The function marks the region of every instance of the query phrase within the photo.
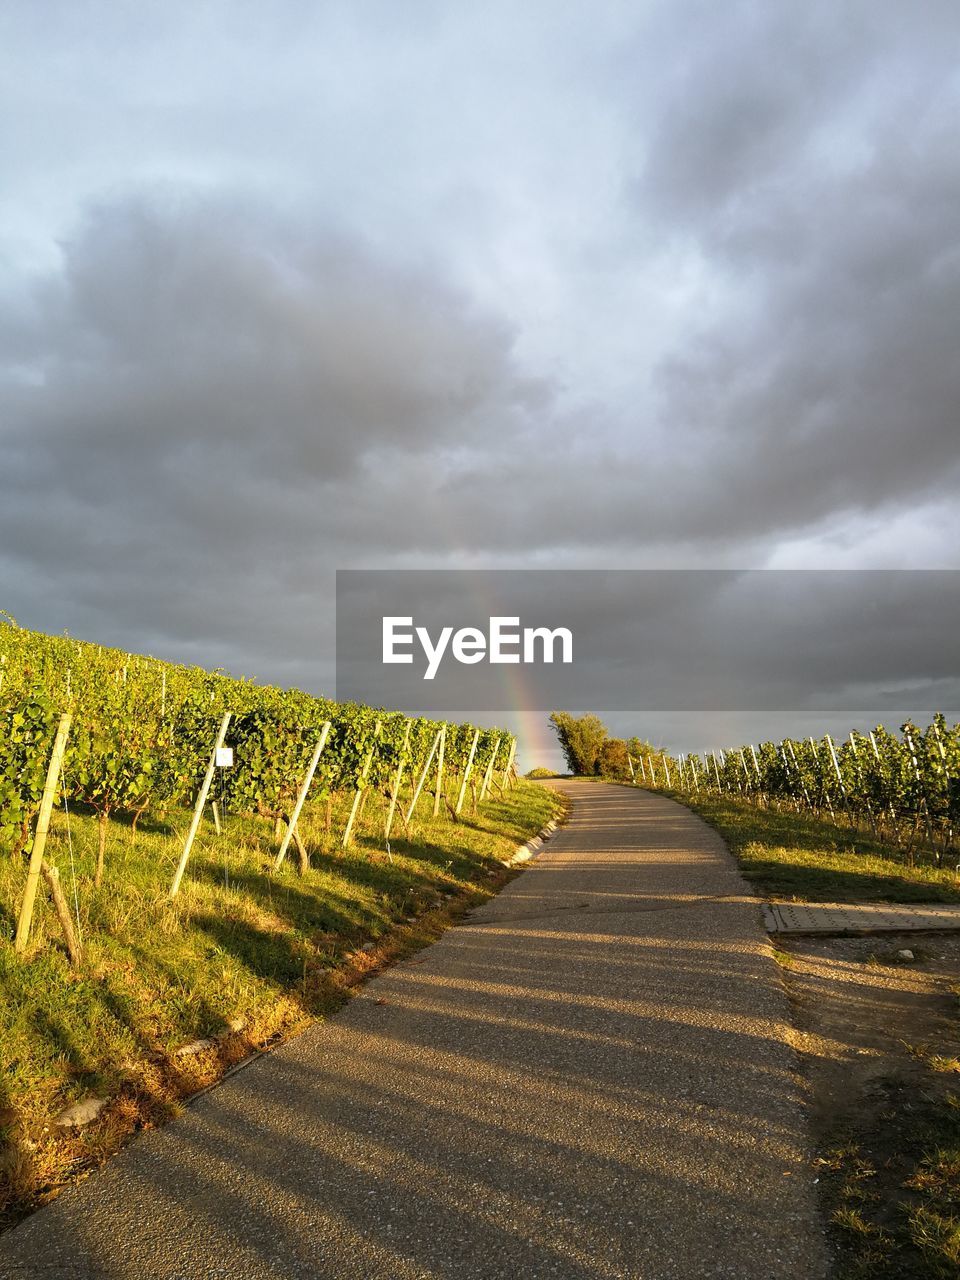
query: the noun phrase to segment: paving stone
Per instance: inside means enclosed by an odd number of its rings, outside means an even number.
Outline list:
[[[960,930],[960,904],[822,903],[774,902],[765,905],[764,920],[769,932],[781,934],[852,934],[865,933]]]

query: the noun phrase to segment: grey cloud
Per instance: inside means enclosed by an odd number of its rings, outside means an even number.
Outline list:
[[[866,0],[853,0],[841,7],[819,0],[801,6],[765,4],[762,0],[741,0],[722,6],[697,1],[660,10],[646,66],[654,88],[633,87],[634,110],[646,113],[647,128],[640,133],[631,188],[634,198],[680,231],[699,237],[735,233],[752,199],[819,170],[841,170],[866,151],[884,147],[891,135],[926,113],[952,82],[955,60],[951,49],[956,12],[943,0],[924,0],[915,10],[916,21],[904,25],[899,14]],[[795,189],[797,211],[812,208]]]
[[[503,428],[543,399],[543,389],[519,377],[511,361],[512,334],[501,320],[481,313],[434,272],[383,261],[364,245],[322,227],[310,230],[245,203],[183,204],[161,199],[102,207],[64,247],[64,274],[36,308],[35,354],[43,382],[18,388],[16,409],[37,446],[49,445],[45,466],[66,456],[72,469],[83,455],[169,458],[199,441],[257,452],[268,471],[294,466],[318,475],[346,473],[376,443],[416,449],[459,438],[472,424],[499,421]]]
[[[782,169],[786,157],[801,152],[835,107],[837,97],[848,92],[849,48],[857,37],[836,20],[824,32],[812,9],[742,3],[732,6],[694,6],[695,22],[684,25],[689,37],[674,44],[643,155],[641,176],[636,180],[635,197],[649,209],[696,232],[705,220],[716,219],[726,208]],[[863,62],[855,71],[863,75]]]
[[[632,191],[638,217],[662,219],[692,238],[723,284],[727,303],[708,325],[692,326],[682,348],[666,355],[655,372],[663,420],[674,424],[728,500],[727,530],[752,519],[781,530],[942,499],[960,483],[960,369],[956,357],[956,318],[960,311],[960,238],[955,213],[960,195],[960,161],[950,125],[960,104],[951,61],[942,43],[943,6],[922,6],[923,19],[895,39],[888,16],[874,7],[786,10],[750,5],[747,31],[708,31],[693,66],[704,81],[685,114],[666,107],[644,180]],[[772,95],[766,110],[748,101],[756,93]],[[729,141],[742,125],[746,142]]]

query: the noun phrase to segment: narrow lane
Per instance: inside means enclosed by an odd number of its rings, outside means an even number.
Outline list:
[[[700,1276],[817,1280],[827,1274],[822,1231],[816,1214],[797,1064],[783,1037],[789,1013],[758,910],[720,838],[684,808],[647,792],[576,780],[557,783],[574,799],[571,819],[523,874],[438,943],[373,981],[341,1013],[237,1074],[162,1131],[143,1136],[106,1168],[0,1239],[0,1277],[204,1280],[215,1277],[353,1280],[536,1280],[695,1280]]]

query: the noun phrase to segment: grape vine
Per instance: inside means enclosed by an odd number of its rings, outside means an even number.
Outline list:
[[[98,817],[101,833],[95,883],[103,881],[106,831],[110,816],[121,812],[135,823],[144,814],[192,804],[210,759],[211,747],[224,712],[232,713],[226,744],[234,750],[234,766],[224,772],[217,795],[235,812],[258,814],[279,822],[289,818],[302,778],[325,721],[331,722],[329,734],[310,792],[314,799],[357,789],[388,794],[399,765],[409,772],[425,760],[441,723],[355,704],[340,704],[293,689],[286,690],[77,641],[30,632],[0,618],[0,844],[18,854],[29,851],[31,825],[39,807],[47,761],[60,712],[72,711],[73,723],[63,768],[67,797],[88,806]],[[449,725],[445,736],[445,768],[454,778],[463,773],[474,734],[472,725]],[[505,766],[510,735],[493,728],[480,730],[472,776],[480,779],[498,743],[499,767]]]
[[[784,805],[870,829],[875,836],[896,846],[910,859],[921,846],[932,851],[939,865],[956,846],[960,829],[960,725],[950,726],[941,713],[924,729],[907,720],[897,735],[880,726],[866,734],[854,731],[838,742],[829,733],[820,738],[786,739],[696,754],[650,753],[632,762],[637,783],[693,794],[700,791],[735,795],[761,805]]]

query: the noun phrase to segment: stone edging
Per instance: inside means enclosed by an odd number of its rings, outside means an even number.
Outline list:
[[[518,847],[512,856],[504,860],[504,866],[513,867],[529,861],[541,851],[544,844],[558,828],[559,824],[556,820],[551,820],[537,835]]]

